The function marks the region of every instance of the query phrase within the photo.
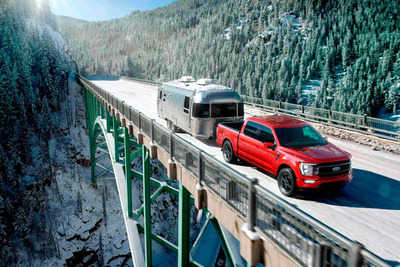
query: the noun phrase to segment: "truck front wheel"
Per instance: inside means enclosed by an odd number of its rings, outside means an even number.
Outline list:
[[[224,160],[229,163],[233,163],[236,162],[237,159],[235,155],[234,154],[233,148],[231,142],[229,140],[225,140],[223,144],[222,149]]]
[[[284,168],[279,172],[278,177],[278,183],[279,189],[283,195],[288,196],[288,197],[293,196],[296,191],[297,187],[296,186],[296,180],[295,176],[293,172],[290,168]]]

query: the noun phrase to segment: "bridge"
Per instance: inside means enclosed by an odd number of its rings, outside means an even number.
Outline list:
[[[156,87],[116,79],[109,81],[91,81],[78,75],[79,82],[84,86],[87,126],[89,132],[92,175],[92,183],[96,184],[97,177],[103,172],[112,172],[115,177],[121,202],[133,260],[135,266],[152,266],[152,240],[159,243],[178,255],[178,266],[201,265],[191,258],[198,242],[189,242],[190,230],[190,216],[191,202],[198,210],[204,210],[207,215],[207,222],[211,222],[217,234],[227,260],[231,266],[244,265],[242,258],[249,267],[260,263],[266,266],[388,266],[396,262],[396,252],[400,244],[391,241],[396,239],[400,217],[396,208],[398,201],[381,208],[382,212],[378,217],[373,210],[367,217],[363,208],[361,212],[352,208],[347,215],[337,210],[329,211],[325,208],[328,217],[322,222],[311,215],[316,207],[306,202],[304,206],[299,200],[293,205],[270,190],[275,187],[264,178],[264,174],[246,166],[237,166],[233,168],[221,162],[220,150],[210,141],[201,141],[193,138],[186,134],[176,134],[165,128],[165,123],[157,117],[156,106]],[[393,257],[389,254],[385,254],[385,261],[363,246],[371,247],[374,241],[357,242],[343,235],[326,225],[335,214],[350,224],[357,223],[357,217],[372,219],[371,224],[382,227],[377,238],[389,238],[383,242],[392,245]],[[179,214],[178,237],[177,245],[151,232],[151,203],[163,192],[178,197]],[[150,176],[150,158],[157,159],[166,167],[169,179],[165,182],[160,182]],[[140,180],[143,185],[143,203],[136,209],[132,208],[138,197],[132,194],[132,179]],[[131,169],[131,161],[140,156],[143,162],[143,169],[139,171]],[[111,159],[112,170],[103,166],[98,162],[107,155]],[[386,218],[392,225],[387,227],[378,223]],[[139,236],[143,232],[145,241],[143,249]],[[235,246],[236,242],[241,245],[238,254]],[[172,186],[172,181],[178,181],[178,188]],[[350,227],[347,231],[352,232],[360,229]],[[381,243],[374,235],[375,243]]]

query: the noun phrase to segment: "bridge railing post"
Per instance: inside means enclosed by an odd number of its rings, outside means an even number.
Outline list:
[[[241,243],[241,249],[240,249],[242,257],[247,261],[247,266],[254,266],[262,261],[263,249],[263,245],[261,237],[255,230],[257,214],[256,213],[256,186],[258,183],[258,179],[254,178],[249,181],[248,192],[248,201],[247,222],[242,227],[243,234],[240,241]]]
[[[143,139],[142,124],[141,112],[139,112],[138,115],[138,129],[137,140],[139,144],[143,144]]]
[[[328,266],[328,260],[330,256],[331,251],[330,248],[327,243],[323,242],[321,242],[316,248],[314,252],[314,258],[313,267],[323,267]]]
[[[203,164],[204,164],[203,159],[203,155],[202,157],[203,150],[199,150],[198,155],[198,167],[197,171],[198,181],[196,188],[197,192],[195,198],[195,207],[198,209],[202,209],[206,208],[207,205],[206,200],[206,194],[205,190],[203,186],[204,179]]]
[[[361,250],[365,248],[364,247],[361,243],[357,242],[354,242],[351,247],[350,250],[350,256],[348,264],[349,267],[361,267],[363,264],[363,257],[361,253]]]
[[[203,185],[202,184],[204,177],[202,169],[203,165],[202,154],[203,150],[199,150],[198,155],[198,168],[197,172],[198,180],[198,186],[202,188]]]
[[[155,119],[151,119],[150,132],[151,139],[150,150],[150,155],[152,159],[157,158],[157,145],[155,143],[155,139],[154,134],[155,136],[154,123]]]
[[[170,136],[170,152],[171,150],[170,156],[170,160],[173,161],[174,154],[173,143],[173,134],[171,131]]]
[[[170,179],[175,179],[176,177],[176,165],[174,161],[174,147],[173,134],[174,133],[170,132],[170,158],[168,162],[167,174]]]
[[[256,194],[255,185],[259,184],[258,183],[258,179],[254,178],[250,180],[249,187],[248,206],[248,217],[247,226],[248,230],[253,232],[256,220]]]

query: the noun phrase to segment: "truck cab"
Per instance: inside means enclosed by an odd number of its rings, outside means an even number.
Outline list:
[[[319,188],[327,186],[343,187],[352,180],[353,176],[351,165],[351,155],[330,143],[317,132],[311,125],[306,122],[286,116],[275,115],[271,116],[252,117],[243,122],[239,131],[238,124],[220,123],[217,129],[217,143],[222,149],[225,161],[232,162],[239,158],[257,166],[277,177],[279,189],[285,196],[292,196],[298,188]]]

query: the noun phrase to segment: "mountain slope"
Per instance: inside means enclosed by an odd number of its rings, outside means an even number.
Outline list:
[[[183,75],[217,78],[221,84],[230,86],[247,95],[310,105],[361,114],[375,115],[382,106],[393,110],[399,106],[400,56],[400,11],[396,1],[385,0],[379,2],[370,0],[332,1],[293,0],[271,1],[223,0],[180,0],[166,7],[144,12],[134,12],[124,18],[73,26],[67,22],[61,24],[61,28],[81,69],[84,74],[99,74],[104,73],[119,74],[162,81],[175,79]],[[317,90],[306,95],[307,88],[317,80]]]

